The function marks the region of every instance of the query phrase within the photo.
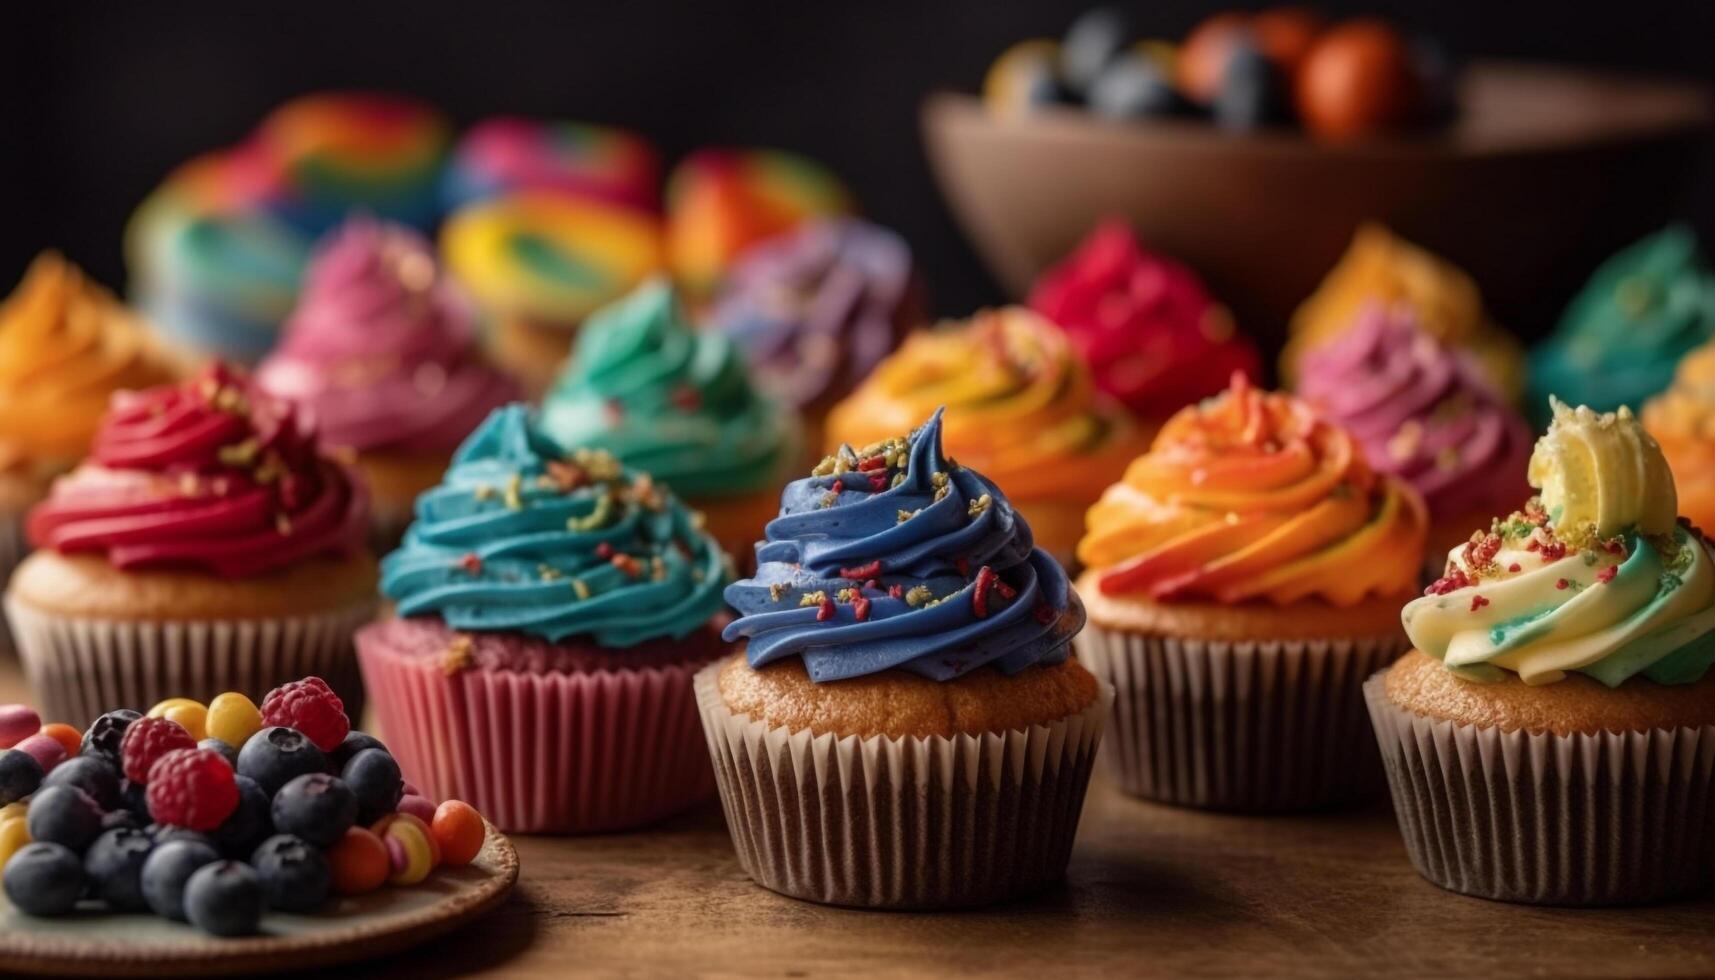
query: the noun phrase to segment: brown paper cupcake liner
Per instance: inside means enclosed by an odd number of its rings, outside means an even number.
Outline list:
[[[42,716],[82,728],[106,711],[126,706],[143,712],[167,697],[187,697],[205,702],[226,691],[242,692],[259,704],[269,689],[311,675],[322,677],[341,698],[349,717],[360,720],[364,704],[361,680],[352,641],[354,631],[374,616],[375,604],[367,600],[321,614],[263,620],[203,621],[137,621],[69,618],[41,612],[13,599],[5,603],[27,678]]]
[[[835,736],[766,725],[730,711],[719,694],[719,662],[698,672],[694,687],[725,813],[742,869],[760,885],[791,897],[833,905],[901,909],[935,909],[986,905],[1025,896],[1062,878],[1070,855],[1094,759],[1113,694],[1106,684],[1091,707],[1046,726],[974,736],[886,739]]]
[[[15,568],[27,555],[30,549],[24,528],[26,512],[21,511],[0,516],[0,589],[4,588]],[[0,615],[0,654],[11,655],[15,650],[15,643],[8,618]]]
[[[1630,732],[1558,735],[1471,726],[1415,715],[1386,698],[1384,677],[1377,675],[1364,685],[1402,834],[1413,865],[1424,878],[1447,890],[1495,900],[1545,905],[1600,906],[1652,903],[1703,889],[1715,868],[1715,840],[1709,833],[1715,789],[1715,726]]]
[[[1118,692],[1106,754],[1112,776],[1126,793],[1170,804],[1242,812],[1286,812],[1351,805],[1380,794],[1383,778],[1362,696],[1363,680],[1395,659],[1408,645],[1404,635],[1305,641],[1219,642],[1107,630],[1091,625],[1077,639],[1080,658],[1096,676],[1114,685]]]

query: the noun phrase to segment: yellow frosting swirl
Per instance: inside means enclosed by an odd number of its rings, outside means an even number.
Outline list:
[[[1678,366],[1672,387],[1647,403],[1641,416],[1644,427],[1657,441],[1672,471],[1678,494],[1680,511],[1700,528],[1715,529],[1715,342],[1698,348],[1684,358]]]
[[[1606,538],[1632,527],[1644,534],[1665,534],[1673,528],[1677,515],[1677,495],[1671,472],[1655,440],[1637,423],[1629,409],[1622,406],[1617,412],[1600,414],[1583,405],[1575,409],[1551,397],[1553,421],[1536,445],[1527,474],[1532,486],[1540,489],[1541,504],[1555,527],[1569,530],[1589,526],[1596,536]]]

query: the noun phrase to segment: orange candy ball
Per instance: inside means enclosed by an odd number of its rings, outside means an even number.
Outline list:
[[[486,828],[483,820],[476,810],[462,801],[449,800],[439,804],[431,824],[431,830],[440,848],[442,865],[457,867],[468,865],[480,852],[486,836]]]
[[[62,723],[50,723],[42,726],[39,733],[54,739],[64,747],[68,758],[76,757],[81,749],[82,733],[72,726]]]
[[[1260,12],[1250,19],[1248,27],[1259,49],[1269,61],[1273,63],[1287,80],[1295,77],[1304,60],[1315,45],[1324,27],[1323,21],[1314,13],[1303,8],[1283,7]]]
[[[1248,19],[1243,13],[1226,12],[1211,16],[1198,25],[1185,39],[1180,49],[1176,67],[1176,82],[1182,94],[1197,104],[1206,105],[1213,101],[1221,86],[1226,66],[1234,43],[1242,38]]]
[[[392,863],[387,847],[376,834],[362,827],[353,827],[327,852],[333,890],[338,894],[352,896],[366,894],[380,888],[392,874]]]
[[[1406,123],[1418,110],[1422,94],[1406,39],[1388,24],[1374,19],[1357,19],[1340,24],[1325,32],[1305,59],[1296,81],[1296,108],[1309,131],[1326,139],[1343,140],[1370,135]]]

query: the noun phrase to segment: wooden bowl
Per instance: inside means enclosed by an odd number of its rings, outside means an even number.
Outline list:
[[[1068,252],[1099,218],[1114,214],[1129,217],[1147,245],[1191,263],[1237,314],[1242,328],[1278,348],[1289,315],[1344,251],[1357,224],[1373,218],[1473,273],[1498,320],[1528,338],[1546,332],[1571,294],[1604,256],[1667,221],[1693,174],[1712,118],[1709,93],[1694,85],[1535,65],[1490,62],[1471,65],[1462,76],[1459,120],[1443,131],[1344,144],[1316,143],[1295,131],[1233,136],[1203,121],[1117,122],[1065,107],[1019,117],[997,116],[972,96],[938,92],[927,99],[921,115],[926,146],[939,185],[978,252],[1007,289],[1022,296],[1039,271]]]

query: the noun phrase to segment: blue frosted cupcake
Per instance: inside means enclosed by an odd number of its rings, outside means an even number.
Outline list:
[[[727,587],[726,600],[742,614],[724,632],[729,641],[746,641],[744,654],[706,668],[697,676],[697,695],[725,810],[742,866],[761,885],[790,896],[838,905],[896,908],[944,908],[994,903],[1030,893],[1063,876],[1111,693],[1070,656],[1070,640],[1084,625],[1083,607],[1059,565],[1034,544],[1030,528],[990,480],[945,458],[938,413],[916,432],[857,450],[845,446],[783,492],[781,514],[768,525],[755,576]]]

